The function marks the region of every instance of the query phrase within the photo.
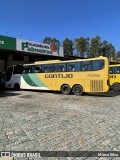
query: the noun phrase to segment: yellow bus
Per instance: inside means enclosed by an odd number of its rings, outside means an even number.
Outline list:
[[[117,91],[120,90],[120,64],[116,64],[114,65],[110,65],[110,85],[112,89]]]
[[[85,92],[107,92],[109,89],[109,63],[107,58],[105,57],[100,56],[100,57],[88,59],[80,60],[81,59],[62,61],[58,60],[42,61],[36,62],[33,64],[26,64],[22,65],[12,66],[7,69],[6,75],[6,79],[5,84],[6,88],[13,88],[18,90],[21,89],[30,89],[45,90],[49,90],[60,91],[64,94],[68,95],[72,92],[76,95],[82,95],[84,91]]]

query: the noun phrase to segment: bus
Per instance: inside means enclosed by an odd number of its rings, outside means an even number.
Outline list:
[[[114,91],[119,91],[120,89],[120,64],[116,64],[114,65],[110,65],[110,83],[111,89],[116,90]]]
[[[5,84],[6,88],[13,88],[17,90],[22,89],[28,89],[47,90],[60,91],[64,94],[68,95],[72,92],[76,95],[81,95],[85,92],[107,92],[109,89],[109,63],[107,57],[105,57],[99,56],[101,57],[86,59],[80,59],[63,61],[57,60],[43,61],[39,61],[32,64],[27,64],[10,66],[7,70],[6,73],[6,77]]]

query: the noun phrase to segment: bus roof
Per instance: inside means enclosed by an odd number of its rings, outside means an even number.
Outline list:
[[[82,61],[87,61],[92,60],[96,60],[100,59],[98,60],[103,59],[107,59],[107,57],[99,56],[100,57],[86,59],[82,59],[70,60],[60,61],[62,60],[55,60],[41,61],[37,61],[32,64],[29,65],[45,64],[49,64],[52,63],[50,64],[55,63],[60,63],[58,62],[62,63],[71,62],[75,62],[79,61],[77,62]],[[27,65],[27,64],[26,63],[26,65]]]
[[[33,63],[35,64],[46,63],[50,62],[48,63],[59,62],[62,60],[47,60],[45,61],[37,61]]]
[[[28,64],[30,63],[26,64],[24,64],[14,65],[12,66],[34,66],[40,64],[48,64],[52,63],[50,64],[54,63],[52,64],[57,63],[55,64],[60,63],[72,62],[75,63],[73,62],[86,61],[93,60],[97,60],[106,59],[104,60],[109,59],[107,57],[99,56],[100,57],[86,59],[82,59],[70,60],[60,61],[62,60],[51,60],[41,61],[37,61],[33,63]],[[109,65],[112,66],[117,66],[115,65]],[[119,64],[119,66],[120,66],[120,65]]]
[[[120,66],[120,64],[113,64],[115,65],[110,65],[110,67],[115,67]]]

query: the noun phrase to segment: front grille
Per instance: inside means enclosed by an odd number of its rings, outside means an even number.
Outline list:
[[[90,83],[90,92],[99,92],[103,91],[103,80],[91,80]]]

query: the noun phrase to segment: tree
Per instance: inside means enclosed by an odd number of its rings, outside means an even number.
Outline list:
[[[89,50],[89,40],[91,39],[87,38],[79,37],[81,38],[77,38],[74,40],[75,48],[79,54],[80,57],[85,57],[85,52],[88,56]]]
[[[101,37],[97,36],[96,37],[91,39],[90,53],[90,57],[93,57],[91,58],[96,57],[100,55],[100,51],[101,45],[100,38]]]
[[[43,41],[43,43],[47,44],[51,44],[52,39],[49,37],[45,37]]]
[[[60,45],[60,41],[58,39],[49,37],[45,37],[43,41],[43,43],[48,44],[49,44],[49,45],[53,43],[57,45]]]
[[[100,55],[104,56],[108,56],[109,52],[109,44],[105,39],[101,44],[101,54]]]
[[[73,43],[71,39],[70,41],[67,37],[63,42],[64,54],[66,56],[73,56],[73,52],[74,48],[73,47]]]
[[[59,45],[60,45],[60,41],[58,39],[54,38],[51,39],[51,43],[53,43]]]
[[[116,55],[118,56],[116,56],[118,60],[119,58],[120,60],[120,51],[118,51]]]
[[[110,42],[109,45],[109,52],[107,53],[109,53],[108,57],[109,59],[113,58],[114,60],[115,56],[115,48]]]

